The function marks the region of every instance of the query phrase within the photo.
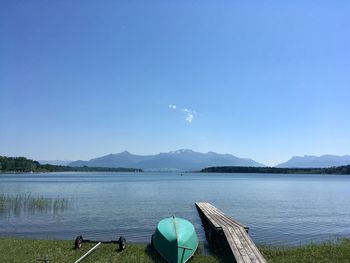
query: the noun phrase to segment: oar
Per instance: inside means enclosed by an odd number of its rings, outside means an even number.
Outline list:
[[[100,245],[101,245],[101,242],[98,243],[85,254],[76,261],[73,263],[78,263],[80,262],[85,258],[91,253]]]

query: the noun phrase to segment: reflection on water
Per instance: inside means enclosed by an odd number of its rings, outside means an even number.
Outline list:
[[[194,203],[200,201],[209,202],[229,216],[248,226],[251,237],[258,243],[277,245],[295,245],[328,240],[339,237],[350,237],[350,176],[342,175],[302,175],[262,174],[221,174],[187,173],[182,174],[165,172],[131,173],[77,173],[20,174],[14,175],[0,174],[0,193],[6,202],[1,201],[0,226],[0,236],[12,236],[34,238],[70,239],[80,235],[92,239],[111,240],[118,236],[125,236],[129,242],[149,242],[157,224],[161,219],[174,215],[187,219],[193,223],[200,240],[205,240],[205,235]]]
[[[68,207],[68,200],[61,198],[48,198],[41,196],[33,196],[30,194],[26,194],[10,195],[0,194],[0,216],[8,216],[6,217],[16,216],[18,217],[23,215],[33,215],[38,213],[43,214],[56,214],[65,211]]]

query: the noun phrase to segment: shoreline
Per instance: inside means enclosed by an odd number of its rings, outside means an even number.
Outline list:
[[[256,167],[234,166],[214,166],[205,168],[200,171],[202,173],[245,173],[268,174],[307,174],[314,175],[312,174],[327,175],[350,175],[350,165],[345,165],[343,166],[337,166],[325,168],[289,168],[267,167]]]
[[[24,262],[33,261],[47,257],[55,262],[69,262],[77,259],[92,247],[95,244],[84,244],[82,250],[74,250],[74,240],[53,240],[33,239],[9,237],[0,237],[0,262]],[[318,244],[311,244],[294,247],[282,246],[258,245],[259,250],[261,251],[268,262],[346,262],[350,262],[350,237],[333,242],[329,241]],[[83,262],[163,262],[151,247],[149,243],[127,243],[127,247],[125,251],[121,252],[116,252],[116,245],[110,244],[103,244]],[[192,263],[203,262],[213,263],[218,262],[230,262],[227,258],[210,253],[205,254],[204,243],[201,242],[198,250],[191,261]]]

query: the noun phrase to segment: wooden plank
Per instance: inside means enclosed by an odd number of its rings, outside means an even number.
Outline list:
[[[212,211],[216,211],[214,212],[217,213],[221,215],[225,218],[226,218],[232,222],[232,223],[237,225],[246,229],[250,229],[248,227],[233,219],[224,214],[224,213],[212,205],[208,203],[206,204],[208,204],[208,208]]]
[[[216,219],[215,220],[223,227],[224,226],[236,227],[232,224],[230,223],[232,222],[227,222],[220,216],[213,214],[212,213],[212,217]]]
[[[219,211],[211,208],[213,207],[206,205],[208,204],[199,204],[199,206],[206,217],[211,219],[212,221],[226,229],[227,227],[226,228],[227,223],[223,220],[222,215],[222,214],[217,212]],[[249,262],[249,258],[246,254],[244,250],[242,253],[243,253],[243,258],[241,254],[233,239],[227,230],[224,233],[226,237],[226,241],[227,241],[231,251],[232,251],[234,257],[235,257],[236,261],[240,263],[244,263]],[[247,260],[244,260],[244,256],[245,258]],[[233,222],[228,222],[231,223]]]
[[[220,231],[222,228],[220,224],[207,212],[204,205],[201,204],[203,203],[196,203],[197,207],[201,210],[200,211],[205,217],[211,225],[215,228],[216,228],[217,231]]]
[[[249,256],[252,260],[252,262],[266,262],[262,255],[258,249],[249,236],[244,229],[240,228],[230,228],[231,233],[233,230],[241,242],[243,246],[246,250]]]
[[[250,237],[247,233],[248,227],[238,222],[227,216],[221,211],[209,203],[199,202],[195,203],[200,214],[202,216],[209,222],[209,224],[217,230],[222,230],[227,243],[233,255],[238,263],[265,263],[267,262],[262,255]]]
[[[240,249],[240,252],[244,258],[246,262],[252,263],[252,259],[250,258],[249,253],[246,249],[242,241],[236,234],[233,228],[230,228],[229,230],[236,244]]]
[[[239,251],[239,254],[234,254],[236,261],[238,260],[236,259],[242,258],[242,260],[246,263],[252,262],[251,261],[248,254],[247,253],[238,237],[236,236],[234,232],[231,232],[232,228],[225,228],[224,232],[225,231],[228,232],[227,235],[230,235],[232,239],[232,243],[234,243],[237,247]]]
[[[266,261],[256,246],[252,240],[249,235],[244,232],[241,232],[242,238],[243,240],[243,237],[245,241],[250,248],[253,252],[255,256],[258,260],[260,262],[266,262]]]
[[[233,238],[229,232],[225,227],[223,230],[228,243],[231,249],[233,255],[236,260],[237,263],[245,263],[244,259],[241,254],[238,247]]]
[[[259,261],[255,254],[254,253],[253,248],[247,242],[244,236],[243,237],[243,232],[239,231],[241,230],[237,228],[236,229],[232,229],[232,231],[236,234],[242,245],[244,249],[248,255],[251,261],[251,262],[255,263],[259,263]]]
[[[208,208],[207,203],[200,203],[199,206],[202,212],[209,220],[210,218],[211,223],[217,228],[222,228],[222,224],[220,224],[220,222],[214,217],[215,215],[209,212]]]
[[[230,218],[224,214],[219,210],[213,206],[211,205],[207,207],[207,210],[211,212],[210,213],[216,214],[220,215],[223,219],[227,219],[226,220],[231,222],[233,224],[238,226],[246,228],[244,227],[247,227],[238,222]]]
[[[231,220],[230,218],[224,215],[225,216],[220,215],[219,219],[217,219],[218,223],[219,221],[221,225],[228,225],[234,227],[238,227],[243,228],[243,225],[241,224],[236,224],[236,221]]]

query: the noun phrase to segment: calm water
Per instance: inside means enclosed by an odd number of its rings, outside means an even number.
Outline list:
[[[0,236],[11,236],[60,239],[72,239],[80,233],[86,238],[113,239],[122,235],[132,242],[148,242],[159,219],[173,215],[186,218],[193,222],[201,241],[205,239],[198,214],[194,205],[195,201],[208,201],[229,215],[250,227],[250,234],[257,243],[296,245],[333,239],[339,237],[350,237],[350,176],[238,174],[210,174],[186,173],[182,176],[176,173],[53,173],[43,174],[0,175],[0,193],[13,195],[29,193],[34,196],[38,196],[68,198],[70,206],[65,211],[58,213],[16,214],[18,215],[0,214]]]

